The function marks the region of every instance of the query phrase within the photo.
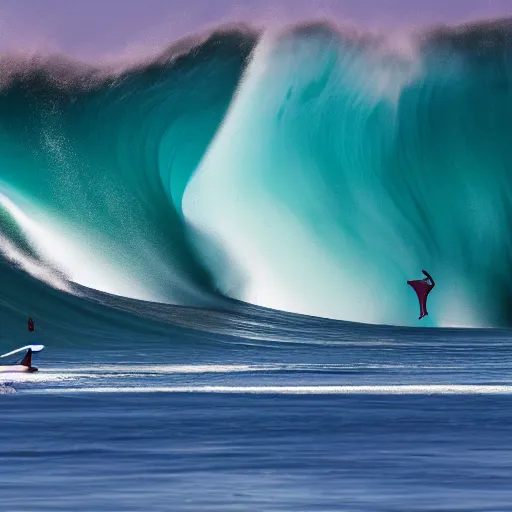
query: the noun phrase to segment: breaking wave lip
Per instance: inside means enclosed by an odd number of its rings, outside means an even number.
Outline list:
[[[100,64],[83,64],[65,56],[24,56],[9,54],[0,56],[2,98],[0,122],[4,131],[0,180],[4,197],[2,220],[19,228],[11,231],[1,255],[37,278],[76,296],[78,285],[132,298],[179,305],[216,306],[222,299],[191,249],[186,226],[180,216],[182,189],[222,118],[247,57],[258,36],[256,31],[243,24],[225,26],[180,40],[158,55],[118,69]],[[63,250],[51,244],[60,238],[69,242],[74,251]],[[22,254],[28,244],[40,261]],[[34,217],[29,230],[21,219]],[[54,267],[60,280],[46,270]],[[20,160],[11,156],[19,151],[23,155]]]
[[[65,394],[90,393],[190,393],[272,395],[416,395],[507,395],[512,394],[512,385],[438,385],[434,384],[424,385],[379,385],[357,386],[132,386],[57,388],[41,390],[33,389],[24,391],[28,393],[46,393]]]

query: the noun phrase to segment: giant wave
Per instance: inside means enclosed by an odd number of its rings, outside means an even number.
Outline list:
[[[144,301],[210,308],[234,299],[279,310],[358,322],[417,326],[417,301],[406,283],[426,267],[439,283],[429,302],[430,315],[421,326],[509,326],[512,282],[510,233],[511,215],[512,22],[506,20],[454,28],[442,28],[401,39],[341,30],[326,23],[310,23],[277,32],[226,26],[208,35],[182,40],[154,59],[120,71],[72,62],[65,57],[3,57],[0,63],[0,209],[3,304],[15,303],[17,312],[44,295],[47,309],[58,309],[69,295],[86,296],[86,288]]]

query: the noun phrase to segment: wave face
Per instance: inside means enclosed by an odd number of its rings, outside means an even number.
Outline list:
[[[9,250],[22,264],[27,257],[38,260],[64,276],[60,281],[53,280],[52,284],[65,284],[69,281],[114,294],[152,301],[169,302],[187,305],[208,303],[214,291],[209,274],[197,262],[188,240],[181,210],[181,198],[186,185],[224,117],[252,44],[251,37],[233,33],[215,35],[195,48],[173,48],[158,60],[123,73],[109,76],[97,69],[89,69],[54,59],[45,62],[27,63],[6,62],[4,66],[4,89],[0,101],[0,164],[1,168],[0,209],[8,227],[5,236]]]
[[[435,277],[437,285],[429,300],[429,315],[420,325],[441,326],[510,326],[511,264],[512,77],[511,22],[504,22],[437,31],[408,39],[406,47],[384,37],[344,33],[324,24],[304,25],[276,33],[237,29],[219,31],[200,41],[182,41],[153,61],[116,73],[54,59],[29,62],[11,58],[3,60],[0,102],[0,249],[5,259],[63,294],[83,293],[74,283],[119,296],[155,302],[208,307],[222,303],[226,297],[280,310],[358,322],[417,325],[418,303],[406,280],[420,278],[423,267]],[[2,264],[2,274],[20,271]]]

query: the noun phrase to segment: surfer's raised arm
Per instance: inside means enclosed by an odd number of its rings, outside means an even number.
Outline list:
[[[426,271],[424,270],[422,270],[422,272],[431,282],[432,289],[435,285],[435,282],[431,275]]]

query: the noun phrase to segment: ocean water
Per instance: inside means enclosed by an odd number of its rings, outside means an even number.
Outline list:
[[[0,511],[317,511],[448,511],[501,512],[512,510],[511,397],[511,173],[512,64],[510,19],[458,27],[444,27],[397,37],[342,30],[328,23],[310,23],[279,30],[230,25],[174,43],[154,58],[122,66],[77,63],[64,56],[0,56],[0,354],[33,342],[47,346],[34,361],[41,371],[30,375],[0,374]],[[428,301],[429,315],[420,321],[417,299],[406,280],[419,278],[425,268],[437,281]],[[35,319],[36,333],[27,332],[27,317]]]
[[[125,344],[105,338],[103,348],[52,347],[42,333],[37,336],[48,345],[36,360],[41,370],[33,375],[2,375],[3,384],[17,391],[1,397],[0,462],[0,509],[12,511],[180,510],[315,511],[512,511],[511,376],[510,333],[506,330],[423,329],[366,326],[241,307],[235,316],[225,315],[226,326],[245,324],[244,335],[219,334],[186,328],[160,340]]]

